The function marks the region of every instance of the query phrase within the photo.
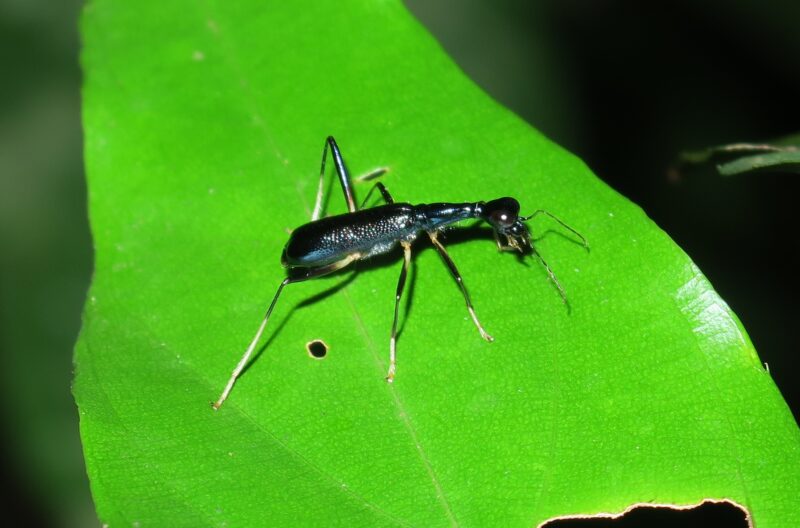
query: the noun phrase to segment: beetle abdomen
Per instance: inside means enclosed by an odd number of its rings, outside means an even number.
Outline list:
[[[335,262],[355,253],[361,254],[362,258],[387,252],[393,248],[400,240],[412,240],[418,230],[414,208],[409,204],[399,203],[376,207],[329,217],[302,225],[293,231],[284,249],[282,256],[282,264],[287,267],[317,267]]]

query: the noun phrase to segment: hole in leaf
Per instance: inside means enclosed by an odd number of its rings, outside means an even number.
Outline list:
[[[747,528],[752,527],[747,513],[743,508],[729,501],[706,501],[693,507],[682,507],[666,505],[635,505],[619,515],[601,514],[594,516],[575,516],[556,519],[543,523],[540,528],[671,528],[677,527],[686,528],[711,528],[715,527],[734,528]]]
[[[320,340],[312,340],[306,344],[306,348],[310,356],[315,359],[321,359],[325,357],[328,351],[328,345],[324,341]]]

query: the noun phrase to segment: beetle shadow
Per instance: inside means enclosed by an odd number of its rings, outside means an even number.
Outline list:
[[[354,280],[357,273],[357,269],[348,269],[349,275],[343,280],[341,280],[330,287],[299,302],[295,303],[276,325],[270,335],[262,345],[258,347],[249,362],[243,369],[240,375],[246,373],[249,369],[260,357],[276,338],[284,327],[289,321],[295,311],[320,301],[338,292],[344,288]],[[335,273],[330,276],[339,276]]]
[[[387,266],[397,261],[398,251],[394,250],[386,254],[380,255],[365,261],[357,261],[351,266],[326,276],[330,278],[338,278],[348,273],[345,279],[339,281],[322,291],[294,304],[276,325],[265,342],[256,349],[251,359],[241,372],[240,376],[245,374],[249,369],[271,345],[289,321],[296,310],[306,307],[321,301],[341,291],[353,281],[360,272]],[[410,290],[411,282],[415,276],[412,269],[412,275],[406,288]]]

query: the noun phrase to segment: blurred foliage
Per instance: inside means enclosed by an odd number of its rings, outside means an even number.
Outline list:
[[[800,173],[800,136],[795,135],[769,142],[759,143],[738,143],[711,147],[695,151],[680,152],[679,160],[672,177],[677,178],[690,167],[714,162],[718,172],[723,176],[728,176],[759,172],[783,173],[794,174]]]
[[[0,7],[0,52],[2,68],[0,88],[0,381],[2,418],[0,466],[4,486],[0,501],[7,522],[27,526],[90,526],[98,524],[92,506],[79,443],[76,410],[69,391],[72,374],[72,350],[80,324],[80,313],[90,276],[91,256],[82,165],[77,27],[78,2],[17,2],[4,2]]]

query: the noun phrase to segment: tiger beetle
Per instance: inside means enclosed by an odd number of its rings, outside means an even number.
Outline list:
[[[460,273],[438,236],[448,226],[464,220],[475,219],[487,222],[492,228],[498,249],[502,251],[517,251],[521,254],[530,253],[536,256],[557,288],[563,302],[567,302],[564,290],[549,266],[534,248],[530,232],[524,222],[540,214],[548,216],[580,238],[583,245],[588,248],[585,237],[546,210],[538,210],[527,216],[519,216],[520,202],[509,196],[485,202],[419,204],[395,203],[387,189],[380,181],[374,184],[360,208],[357,208],[348,172],[336,141],[329,135],[324,146],[316,201],[311,221],[292,231],[281,257],[282,265],[289,270],[288,275],[280,284],[252,341],[230,376],[226,386],[213,407],[217,410],[227,398],[235,382],[248,362],[266,326],[279,297],[285,286],[330,274],[346,267],[354,262],[389,252],[399,244],[402,248],[404,258],[396,290],[390,342],[389,366],[386,381],[392,383],[396,372],[396,344],[399,307],[411,261],[411,246],[421,232],[425,232],[459,286],[469,313],[482,338],[490,342],[494,340],[479,321]],[[331,153],[348,208],[348,213],[321,218],[326,160],[329,148]],[[385,204],[376,207],[364,208],[372,194],[377,188]],[[360,179],[371,179],[383,173],[386,169],[380,169]]]

